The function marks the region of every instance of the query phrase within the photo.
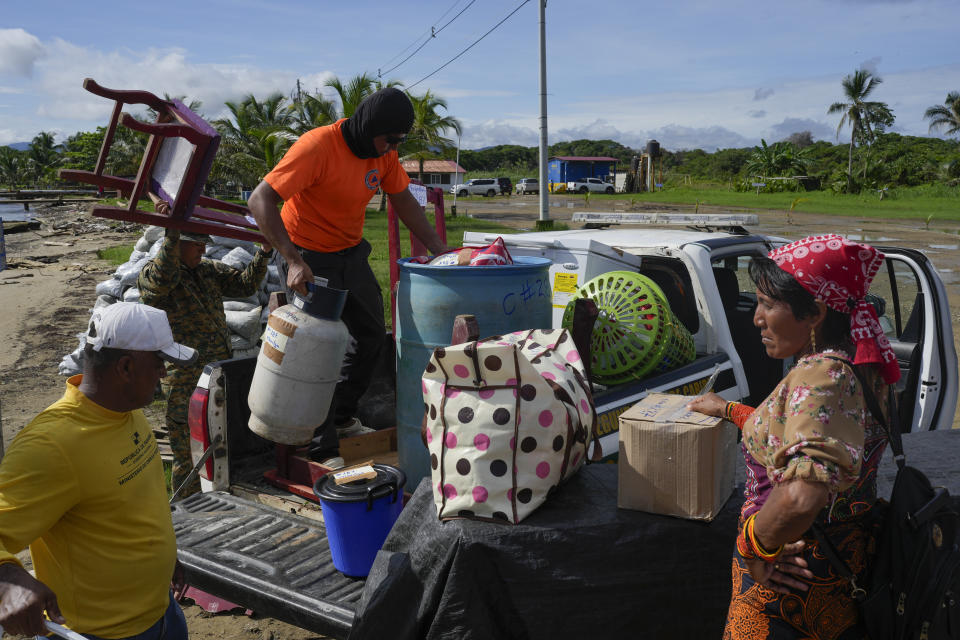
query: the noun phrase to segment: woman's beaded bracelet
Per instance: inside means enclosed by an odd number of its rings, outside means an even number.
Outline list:
[[[753,513],[744,524],[744,529],[746,536],[755,555],[766,562],[772,563],[782,551],[784,546],[783,544],[779,545],[775,550],[769,551],[764,548],[756,538],[754,527],[755,527],[756,513]]]

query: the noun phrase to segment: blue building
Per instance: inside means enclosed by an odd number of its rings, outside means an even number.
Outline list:
[[[614,173],[613,169],[618,161],[616,157],[606,157],[556,156],[549,159],[547,172],[550,191],[556,191],[558,186],[567,182],[580,180],[584,178],[591,177],[606,179]]]

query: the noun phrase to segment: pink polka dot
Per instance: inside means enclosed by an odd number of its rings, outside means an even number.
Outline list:
[[[422,390],[423,394],[427,394],[428,392],[426,384],[424,381],[421,381],[422,386]]]
[[[426,432],[426,439],[428,444],[432,442],[433,438],[431,430],[427,429]]]
[[[545,461],[538,464],[536,468],[536,474],[539,478],[544,479],[549,475],[550,471],[550,466],[548,462]]]
[[[515,385],[517,381],[515,378],[511,378],[506,381],[506,385],[508,386]]]
[[[462,365],[463,364],[459,364],[454,366],[453,370],[455,374],[459,377],[463,378],[467,378],[469,376],[469,372],[466,366]]]
[[[511,450],[514,450],[515,448],[515,438],[511,438],[509,444]]]
[[[580,403],[581,409],[584,413],[590,413],[590,410],[589,405],[586,400],[587,399],[581,399]]]
[[[575,363],[579,361],[580,357],[579,353],[575,350],[571,350],[566,357],[567,361],[571,363]]]
[[[482,399],[487,399],[491,398],[494,394],[495,390],[487,388],[480,390],[478,395]]]
[[[458,493],[455,488],[452,484],[445,484],[443,490],[444,496],[448,499],[452,499],[457,497]]]
[[[554,418],[553,413],[549,410],[543,410],[539,415],[539,424],[543,427],[548,427],[552,425]]]
[[[476,448],[481,451],[487,450],[490,444],[490,438],[486,434],[480,433],[474,437],[473,443]]]
[[[513,501],[513,491],[512,489],[508,489],[507,494],[508,501]]]
[[[484,503],[488,498],[488,493],[487,489],[481,486],[473,487],[472,493],[474,501],[478,503]]]
[[[566,371],[566,367],[565,366],[558,363],[553,363],[555,367],[556,368],[561,371],[564,372]]]
[[[546,379],[555,381],[556,377],[553,373],[549,372],[543,372],[541,375]]]
[[[450,387],[445,387],[444,392],[445,396],[449,399],[455,398],[460,394],[460,390]]]
[[[445,439],[446,446],[449,448],[455,448],[457,445],[457,438],[453,432],[447,432]]]

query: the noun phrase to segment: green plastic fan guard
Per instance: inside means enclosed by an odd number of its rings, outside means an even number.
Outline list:
[[[572,326],[573,303],[577,298],[588,297],[597,305],[599,313],[591,338],[593,378],[605,385],[618,384],[645,377],[653,371],[661,372],[691,361],[696,356],[692,336],[672,312],[660,288],[646,276],[627,271],[612,271],[596,277],[578,289],[566,307],[562,323],[569,330]]]

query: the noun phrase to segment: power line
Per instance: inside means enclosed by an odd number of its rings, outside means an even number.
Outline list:
[[[409,90],[436,74],[472,48],[500,26],[517,12],[521,8],[531,0],[525,0],[504,18],[471,44],[451,59],[436,69],[413,84],[407,86],[406,89]]]
[[[436,24],[440,22],[461,0],[456,0],[440,17],[430,28],[429,34],[425,33],[415,40],[403,50],[385,63],[383,66],[392,62],[402,55],[419,41],[421,37],[428,36],[424,41],[416,50],[395,66],[382,73],[378,68],[378,77],[388,74],[403,64],[424,47],[427,43],[461,15],[476,1],[470,0],[467,5],[450,20],[439,29],[436,29]]]

